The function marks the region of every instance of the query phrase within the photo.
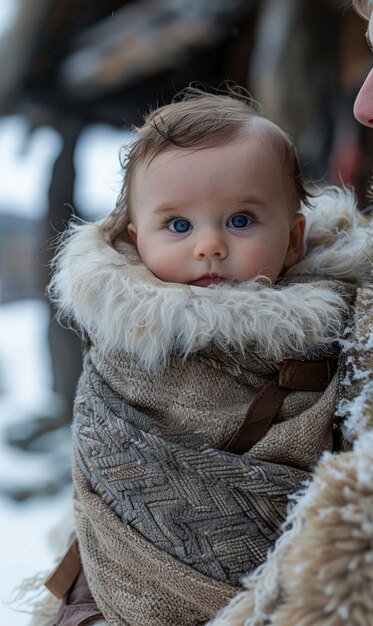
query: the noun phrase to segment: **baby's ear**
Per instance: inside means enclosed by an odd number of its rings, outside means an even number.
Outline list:
[[[287,252],[284,263],[284,269],[288,269],[298,262],[302,254],[304,246],[305,216],[301,214],[297,213],[294,217],[289,233],[289,244]]]
[[[136,245],[137,241],[137,232],[135,227],[134,224],[130,223],[129,223],[127,227],[127,231],[130,238],[135,245]]]

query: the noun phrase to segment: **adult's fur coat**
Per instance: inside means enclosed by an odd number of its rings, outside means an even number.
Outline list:
[[[217,624],[238,625],[291,624],[367,624],[371,604],[364,586],[372,571],[372,549],[367,541],[372,523],[372,489],[369,485],[369,412],[366,408],[370,392],[367,324],[371,292],[365,287],[371,268],[372,229],[357,213],[351,193],[329,189],[307,213],[306,254],[275,287],[258,282],[207,288],[166,284],[154,277],[142,264],[132,244],[123,243],[116,250],[105,242],[98,224],[76,226],[58,256],[51,290],[61,311],[72,318],[85,335],[89,346],[76,400],[74,426],[74,460],[76,529],[85,571],[92,592],[107,621],[113,626],[192,625],[206,623],[240,588],[241,576],[249,570],[248,591],[242,591],[217,619]],[[223,448],[237,429],[254,397],[279,371],[285,359],[321,360],[338,355],[342,343],[345,356],[338,372],[324,392],[306,390],[289,393],[268,433],[243,456],[226,453]],[[323,458],[312,482],[288,518],[289,529],[279,538],[289,496],[302,485],[324,451],[332,449],[332,422],[339,393],[339,412],[348,417],[343,430],[348,440],[364,432],[365,437],[353,451]]]

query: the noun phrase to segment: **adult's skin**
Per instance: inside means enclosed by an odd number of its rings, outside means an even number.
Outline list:
[[[359,92],[356,98],[354,106],[354,113],[355,117],[359,122],[368,127],[373,128],[373,68],[368,75]],[[368,20],[367,39],[368,44],[373,53],[373,0],[355,0],[353,3],[357,12]]]

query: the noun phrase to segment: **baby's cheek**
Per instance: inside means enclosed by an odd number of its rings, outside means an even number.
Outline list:
[[[137,244],[139,254],[143,262],[153,273],[157,274],[157,268],[160,272],[165,264],[165,254],[161,243],[153,236],[146,236],[146,233],[142,233],[140,232],[138,237]]]
[[[145,262],[147,266],[157,277],[166,282],[177,282],[181,281],[181,273],[182,265],[176,255],[160,247],[158,250],[154,250],[149,256],[147,262]]]

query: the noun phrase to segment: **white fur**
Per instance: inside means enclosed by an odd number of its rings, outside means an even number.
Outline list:
[[[120,253],[107,244],[102,237],[99,224],[73,224],[55,259],[55,271],[50,287],[50,294],[62,315],[75,321],[81,330],[85,331],[106,350],[123,350],[138,357],[141,364],[149,369],[165,365],[173,350],[185,357],[212,342],[218,346],[242,350],[253,349],[266,358],[278,360],[287,357],[299,357],[311,352],[313,347],[327,347],[340,337],[346,306],[344,299],[332,285],[314,286],[310,284],[295,283],[280,289],[253,280],[239,285],[218,285],[206,288],[164,283],[143,266],[133,246],[126,243]],[[337,192],[332,189],[324,193],[307,216],[309,242],[313,236],[326,238],[329,243],[317,248],[308,245],[303,259],[288,274],[325,274],[329,277],[358,282],[369,270],[369,262],[363,251],[367,248],[368,232],[359,222],[352,194],[346,191]],[[337,223],[342,220],[344,227],[338,232]]]
[[[334,187],[328,187],[321,196],[313,200],[311,208],[304,207],[303,211],[306,217],[305,248],[303,259],[286,273],[290,276],[299,273],[331,276],[337,279],[352,282],[358,284],[362,280],[366,280],[373,267],[372,247],[373,243],[373,223],[363,223],[364,217],[357,211],[355,196],[351,190]],[[322,245],[316,245],[320,241]]]

